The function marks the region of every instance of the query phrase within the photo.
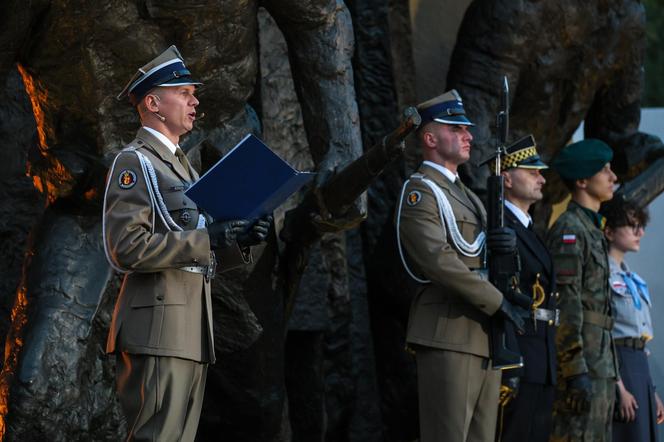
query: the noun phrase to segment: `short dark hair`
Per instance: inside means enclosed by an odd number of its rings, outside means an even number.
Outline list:
[[[560,178],[565,186],[570,193],[572,193],[575,191],[576,187],[576,180],[569,180]]]
[[[600,214],[606,218],[606,226],[612,229],[632,225],[636,222],[645,228],[650,219],[648,210],[637,205],[635,201],[631,200],[626,200],[622,195],[618,194],[612,199],[602,204],[600,210]]]

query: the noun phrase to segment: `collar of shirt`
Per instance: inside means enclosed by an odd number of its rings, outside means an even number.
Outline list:
[[[624,261],[620,266],[611,255],[608,255],[609,266],[610,268],[610,272],[615,274],[619,274],[621,275],[626,272],[629,272],[629,269],[627,265]]]
[[[649,306],[651,305],[651,301],[647,283],[637,274],[631,271],[626,262],[624,260],[619,266],[613,258],[609,254],[609,264],[611,276],[610,283],[612,283],[614,274],[620,276],[621,278],[627,286],[628,290],[634,299],[635,306],[640,310],[640,306],[639,295],[646,301]]]
[[[588,217],[595,226],[601,230],[603,230],[607,219],[597,212],[583,206],[574,201],[570,201],[570,204],[574,204],[579,207],[584,214]]]
[[[459,177],[448,169],[443,166],[433,162],[426,160],[423,163],[433,168],[443,174],[450,182],[454,183]]]
[[[512,212],[525,228],[529,228],[528,227],[532,220],[528,213],[522,211],[519,207],[507,200],[505,200],[505,206]]]
[[[176,150],[176,148],[180,146],[179,145],[177,146],[170,141],[167,137],[160,132],[152,128],[145,126],[142,127],[159,139],[162,143],[168,147],[172,154],[175,154]]]

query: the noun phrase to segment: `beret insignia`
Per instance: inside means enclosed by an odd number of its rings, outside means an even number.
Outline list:
[[[407,202],[409,206],[413,206],[417,205],[420,201],[422,197],[420,192],[418,191],[412,191],[408,194],[407,198]]]
[[[123,189],[130,189],[135,185],[137,181],[137,177],[136,173],[128,169],[124,169],[126,170],[121,171],[118,179],[119,187]]]

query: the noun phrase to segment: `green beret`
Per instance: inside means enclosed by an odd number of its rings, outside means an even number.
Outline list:
[[[613,151],[607,144],[600,140],[596,139],[586,139],[581,141],[565,146],[560,152],[552,164],[553,168],[557,171],[562,178],[566,180],[574,180],[587,178],[591,177],[601,170],[605,164],[611,161],[613,157]]]

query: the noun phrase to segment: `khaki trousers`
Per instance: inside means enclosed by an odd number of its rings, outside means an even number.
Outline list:
[[[196,434],[204,395],[207,369],[207,365],[181,358],[117,353],[116,385],[121,405],[127,419],[128,433],[126,441],[161,441],[193,442]]]
[[[468,441],[489,442],[494,441],[501,374],[500,370],[493,370],[489,359],[469,354],[419,346],[416,353],[419,399],[420,429],[420,442],[464,442]]]

